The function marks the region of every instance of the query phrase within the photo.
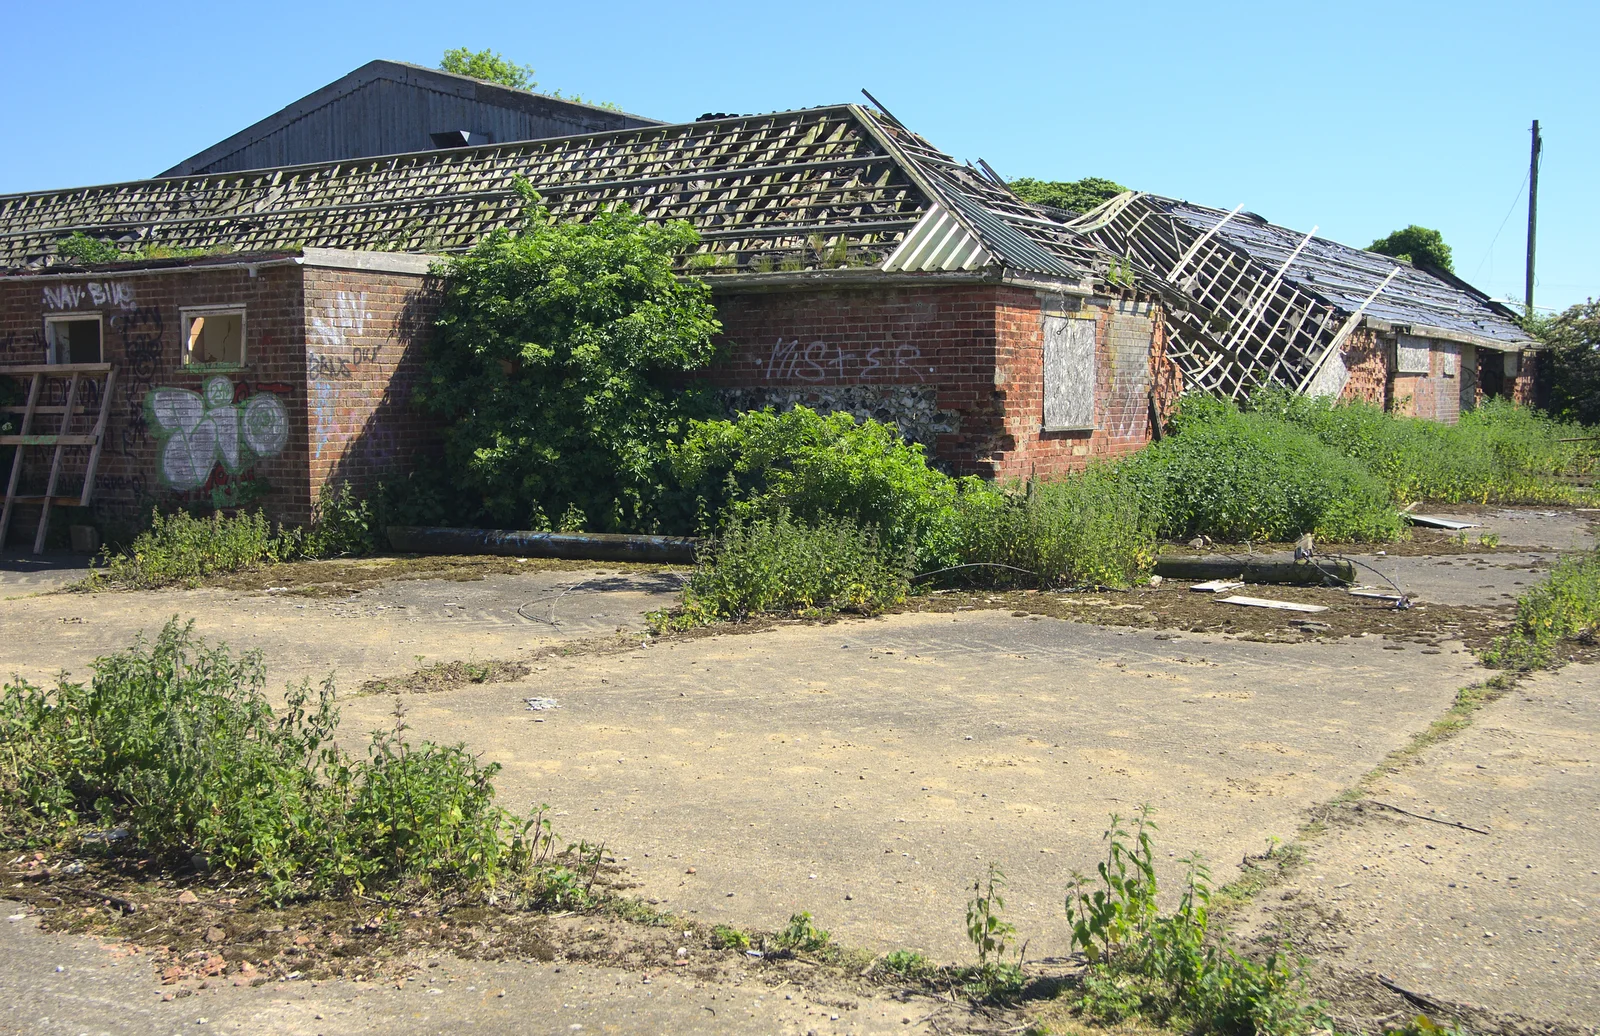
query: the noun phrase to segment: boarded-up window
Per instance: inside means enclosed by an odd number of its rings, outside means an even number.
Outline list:
[[[1402,374],[1420,374],[1427,375],[1431,373],[1431,339],[1402,334],[1398,336],[1396,352],[1397,356],[1396,371]]]
[[[1095,418],[1095,338],[1096,322],[1092,319],[1046,316],[1044,320],[1044,431],[1092,430]]]
[[[1520,376],[1521,356],[1520,352],[1505,352],[1503,356],[1503,376],[1513,378]]]
[[[1440,347],[1442,362],[1442,374],[1446,377],[1455,377],[1459,375],[1460,367],[1460,346],[1453,342],[1441,342]]]

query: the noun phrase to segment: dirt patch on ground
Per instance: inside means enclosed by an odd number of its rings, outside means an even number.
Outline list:
[[[1303,613],[1225,604],[1218,598],[1229,596],[1191,591],[1191,584],[1168,581],[1159,586],[1116,592],[990,591],[938,591],[911,599],[901,610],[933,612],[976,610],[1009,610],[1017,617],[1037,615],[1095,624],[1228,635],[1250,640],[1289,643],[1354,636],[1375,635],[1437,649],[1445,639],[1459,639],[1475,650],[1506,631],[1515,610],[1509,606],[1461,607],[1431,603],[1400,610],[1381,600],[1356,597],[1340,589],[1286,586],[1244,587],[1232,593],[1275,600],[1324,606],[1327,612]]]
[[[525,574],[533,572],[595,572],[602,569],[606,574],[635,575],[674,571],[672,566],[551,559],[486,556],[427,555],[288,562],[220,576],[206,584],[229,590],[285,592],[301,596],[324,597],[346,596],[393,581],[423,579],[430,580],[475,581],[495,574]]]
[[[747,982],[759,987],[804,989],[807,1001],[849,1013],[864,1000],[889,998],[907,1006],[907,1022],[936,1020],[937,1032],[1017,1032],[1021,1008],[978,1004],[902,981],[869,954],[831,946],[803,955],[773,948],[771,933],[750,933],[752,949],[725,945],[712,926],[653,910],[620,894],[630,885],[613,860],[602,869],[603,905],[577,911],[537,912],[484,904],[384,903],[363,896],[323,899],[283,906],[199,878],[160,876],[151,860],[52,861],[30,854],[0,864],[6,895],[39,917],[43,930],[112,940],[112,956],[137,961],[160,979],[164,1000],[181,1000],[214,987],[342,979],[394,986],[427,985],[443,954],[470,961],[591,964],[674,977],[723,986]],[[1060,981],[1040,974],[1033,982],[1034,995],[1056,992]]]

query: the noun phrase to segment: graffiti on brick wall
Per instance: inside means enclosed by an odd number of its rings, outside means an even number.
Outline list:
[[[123,345],[123,366],[120,374],[127,411],[119,437],[120,452],[126,457],[148,441],[148,426],[142,401],[145,395],[152,388],[161,369],[161,351],[164,326],[159,309],[155,307],[137,307],[113,320],[113,326],[120,328]]]
[[[917,385],[846,385],[810,388],[752,387],[727,388],[720,393],[725,406],[731,414],[770,406],[779,411],[786,411],[800,404],[822,413],[849,412],[859,420],[871,419],[895,426],[903,437],[932,447],[941,435],[955,432],[959,429],[960,415],[956,410],[939,408],[936,387]]]
[[[219,463],[230,474],[240,473],[256,460],[277,455],[286,445],[289,433],[288,413],[281,400],[272,392],[259,392],[237,401],[234,386],[228,378],[219,376],[206,379],[199,394],[186,389],[165,387],[153,389],[144,398],[145,418],[159,443],[157,473],[163,485],[182,491],[204,487]]]
[[[43,344],[41,336],[36,332],[20,332],[12,331],[0,336],[0,356],[15,362],[25,362],[42,354]]]
[[[371,319],[365,292],[338,292],[322,307],[311,315],[307,355],[308,399],[312,421],[312,459],[320,458],[348,434],[340,417],[344,392],[342,385],[355,377],[360,368],[378,359],[379,347],[361,344],[368,334]]]
[[[132,285],[123,281],[90,282],[47,285],[43,287],[43,302],[46,307],[57,311],[78,309],[87,306],[99,307],[112,306],[124,309],[134,308],[135,302]]]
[[[786,340],[780,336],[770,352],[765,368],[765,378],[791,378],[811,382],[819,382],[831,377],[841,380],[867,380],[875,378],[902,380],[913,377],[922,382],[934,369],[923,365],[920,349],[910,344],[854,349],[818,340],[803,346],[798,338]]]

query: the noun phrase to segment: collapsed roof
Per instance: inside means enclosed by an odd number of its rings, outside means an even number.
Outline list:
[[[1305,393],[1338,395],[1346,380],[1339,347],[1355,328],[1364,326],[1501,350],[1519,350],[1534,345],[1507,308],[1451,275],[1281,227],[1239,209],[1228,212],[1140,192],[1126,192],[1064,225],[1124,259],[1146,282],[1162,284],[1179,294],[1169,314],[1169,354],[1183,372],[1186,387],[1241,397],[1258,384],[1276,383]]]
[[[1105,253],[1014,196],[1004,184],[950,158],[883,111],[842,105],[790,112],[236,173],[165,178],[71,190],[0,196],[0,267],[56,265],[58,243],[77,232],[128,246],[255,252],[298,247],[433,253],[464,250],[494,231],[518,223],[524,202],[515,181],[526,177],[558,219],[588,219],[605,206],[623,203],[650,220],[685,219],[700,232],[701,244],[685,265],[706,276],[860,268],[905,272],[1000,270],[1082,292],[1109,266]]]

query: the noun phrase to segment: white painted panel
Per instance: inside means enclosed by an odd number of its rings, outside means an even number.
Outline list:
[[[1044,427],[1046,431],[1079,430],[1093,429],[1095,422],[1095,320],[1047,315],[1044,319]]]
[[[1399,334],[1397,341],[1397,356],[1396,371],[1402,374],[1431,374],[1431,361],[1432,343],[1430,339],[1404,334]]]

